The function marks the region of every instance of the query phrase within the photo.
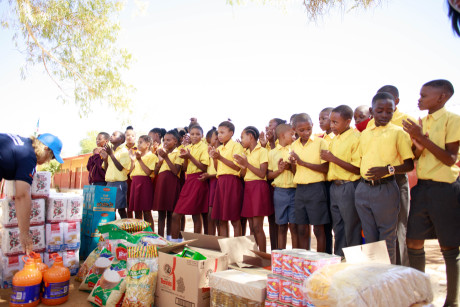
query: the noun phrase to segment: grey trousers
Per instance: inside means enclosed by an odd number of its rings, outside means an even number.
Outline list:
[[[382,240],[385,240],[392,265],[396,263],[396,231],[398,222],[399,206],[399,189],[394,179],[393,181],[383,184],[372,186],[361,181],[356,188],[355,197],[355,203],[357,211],[361,221],[366,243],[370,243]]]
[[[335,242],[334,247],[334,253],[341,256],[344,256],[342,248],[361,244],[361,224],[355,205],[355,188],[358,183],[351,182],[340,185],[332,184],[330,188],[331,211]]]
[[[406,241],[407,227],[408,217],[410,206],[409,197],[410,193],[409,188],[408,174],[397,174],[395,177],[400,193],[400,208],[398,216],[397,235],[397,247],[396,264],[405,266],[409,266],[408,254],[407,250]]]

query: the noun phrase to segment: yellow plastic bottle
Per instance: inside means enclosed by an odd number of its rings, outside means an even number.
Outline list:
[[[41,283],[42,279],[42,273],[38,269],[33,259],[27,256],[23,256],[22,258],[25,264],[23,269],[15,274],[13,278],[13,293],[10,299],[10,307],[31,307],[39,305]],[[27,260],[24,259],[27,257]]]
[[[63,265],[63,261],[62,257],[55,253],[51,256],[54,260],[53,266],[46,271],[43,278],[44,282],[44,292],[41,300],[43,304],[48,305],[58,305],[63,303],[68,300],[69,290],[70,270]]]

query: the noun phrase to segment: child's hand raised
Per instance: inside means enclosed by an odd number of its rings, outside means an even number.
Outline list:
[[[239,166],[243,168],[247,168],[249,163],[248,162],[247,157],[244,155],[240,155],[236,154],[233,156],[236,162]]]
[[[129,156],[131,160],[131,161],[135,161],[136,159],[136,152],[132,150],[129,150]]]
[[[136,151],[135,154],[135,156],[137,160],[141,160],[142,156],[142,153],[140,151]]]
[[[294,151],[291,151],[290,154],[289,160],[291,160],[291,158],[296,162],[301,159],[299,157]]]
[[[155,152],[156,154],[159,147],[159,143],[158,142],[154,142],[151,147],[151,152],[155,154]]]
[[[100,151],[100,155],[103,160],[107,160],[108,156],[107,151],[106,153],[105,149],[103,149]]]
[[[281,171],[289,170],[290,168],[290,164],[287,162],[283,161],[283,160],[281,157],[280,160],[278,162],[278,169]]]
[[[113,152],[113,148],[108,144],[107,143],[104,147],[105,150],[108,155],[111,155]]]
[[[268,142],[268,140],[267,139],[264,131],[261,131],[259,136],[259,140],[262,147],[265,148]]]
[[[157,152],[158,156],[164,159],[167,157],[167,154],[165,150],[161,148],[157,150]]]
[[[418,141],[423,137],[424,137],[423,132],[423,126],[422,121],[423,120],[419,119],[419,125],[414,122],[411,119],[407,118],[409,119],[403,121],[403,127],[404,131],[408,133],[412,139],[414,139]]]
[[[220,154],[214,147],[209,153],[210,156],[214,159],[219,159],[220,155]]]
[[[189,159],[191,155],[190,152],[190,150],[189,149],[181,148],[180,151],[180,157],[184,159]]]

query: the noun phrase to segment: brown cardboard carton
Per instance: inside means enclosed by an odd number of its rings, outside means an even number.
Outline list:
[[[209,278],[210,274],[228,269],[228,256],[217,250],[205,249],[211,247],[218,247],[217,241],[219,237],[211,236],[203,236],[201,238],[184,242],[180,244],[163,248],[159,250],[159,258],[158,277],[155,302],[156,306],[181,306],[200,307],[209,306],[210,302],[210,297]],[[183,250],[185,246],[197,251],[206,257],[206,260],[195,260],[182,258],[175,256]],[[187,239],[185,235],[183,239]]]

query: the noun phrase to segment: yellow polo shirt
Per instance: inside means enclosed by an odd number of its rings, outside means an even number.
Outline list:
[[[346,131],[334,137],[334,138],[329,145],[329,151],[336,157],[345,162],[349,163],[353,165],[359,164],[360,160],[358,149],[359,145],[360,135],[359,131],[355,131],[355,130],[351,128]],[[329,167],[328,175],[327,177],[329,181],[336,180],[356,181],[361,177],[346,170],[334,163],[330,162]]]
[[[318,165],[328,162],[320,159],[321,150],[327,150],[328,148],[327,142],[323,138],[317,137],[312,135],[306,143],[302,146],[301,138],[297,139],[291,146],[291,150],[295,152],[299,157],[302,161],[313,164],[318,164]],[[303,166],[297,164],[294,179],[294,184],[307,184],[319,182],[326,180],[326,174],[315,171]]]
[[[230,139],[225,145],[220,145],[217,149],[222,157],[226,158],[228,160],[233,161],[234,164],[237,165],[233,157],[236,154],[241,154],[243,153],[243,149],[242,145]],[[217,178],[221,175],[232,175],[239,176],[239,171],[237,171],[229,167],[219,160],[218,159],[217,168]]]
[[[150,152],[149,152],[142,157],[141,158],[144,163],[149,169],[153,171],[158,161],[158,157],[154,154]],[[136,159],[134,163],[134,168],[130,175],[131,177],[136,176],[147,176],[147,175],[142,168],[138,160]]]
[[[270,146],[270,144],[268,141],[265,147],[265,149],[269,150],[268,151],[272,150]],[[277,138],[275,141],[275,147],[279,144],[279,140]],[[259,140],[258,145],[261,145],[260,141]]]
[[[168,157],[173,164],[176,165],[182,165],[183,163],[183,159],[179,156],[180,154],[180,152],[178,148],[175,148],[172,152],[168,154]],[[166,171],[170,171],[170,167],[168,165],[165,161],[163,161],[159,171],[159,173]],[[178,177],[180,176],[180,172],[179,171],[177,175]]]
[[[414,118],[413,117],[399,111],[400,110],[396,108],[396,110],[394,111],[391,123],[402,128],[403,126],[402,124],[403,120],[411,119],[413,122],[418,123],[418,121]],[[368,123],[366,129],[375,127],[375,121],[373,117]]]
[[[248,163],[257,168],[260,168],[261,163],[268,163],[268,151],[266,148],[262,148],[260,144],[257,144],[257,145],[252,152],[248,149],[244,150],[244,155],[247,157]],[[246,170],[245,178],[244,176],[244,181],[264,180],[266,180],[266,176],[263,178],[261,178],[255,174],[248,168]]]
[[[197,160],[204,164],[204,165],[208,165],[209,161],[208,146],[204,143],[201,141],[196,144],[191,145],[186,149],[190,150],[191,155]],[[187,174],[191,174],[203,172],[202,170],[197,167],[194,163],[189,160],[188,163],[186,172]]]
[[[407,159],[413,159],[414,157],[411,147],[411,141],[409,136],[402,128],[390,123],[385,126],[374,127],[365,129],[361,134],[359,146],[359,154],[361,158],[361,163],[352,164],[360,168],[361,176],[364,178],[369,169],[373,167],[380,167],[389,165],[396,166],[403,164],[403,161]],[[383,177],[391,176],[388,174]]]
[[[428,132],[429,138],[435,144],[443,149],[446,149],[446,144],[460,141],[460,116],[450,112],[443,108],[431,114],[429,114],[422,119],[423,125],[423,133]],[[424,149],[419,159],[416,167],[417,175],[419,179],[431,180],[441,182],[452,183],[456,181],[459,175],[460,169],[455,163],[453,166],[448,166],[444,164],[434,156],[431,152],[426,149]],[[458,154],[457,156],[457,163],[458,161]]]
[[[114,152],[115,159],[116,158],[124,168],[121,172],[117,169],[110,156],[108,158],[108,164],[105,177],[106,182],[126,181],[128,179],[128,175],[130,168],[131,164],[131,160],[129,156],[129,152],[125,146],[121,145],[116,148]]]
[[[278,171],[278,163],[280,159],[282,159],[287,162],[289,157],[290,151],[290,146],[282,147],[279,143],[273,150],[269,151],[268,156],[268,169],[273,172]],[[293,180],[295,175],[289,170],[285,170],[277,177],[272,181],[272,186],[283,188],[295,188],[296,186]]]
[[[207,173],[210,175],[216,175],[217,173],[216,169],[215,168],[213,159],[210,156],[209,161],[208,167],[207,169]]]
[[[331,141],[335,138],[335,134],[332,132],[328,134],[326,133],[325,132],[322,138],[327,142],[327,145],[329,145]]]

